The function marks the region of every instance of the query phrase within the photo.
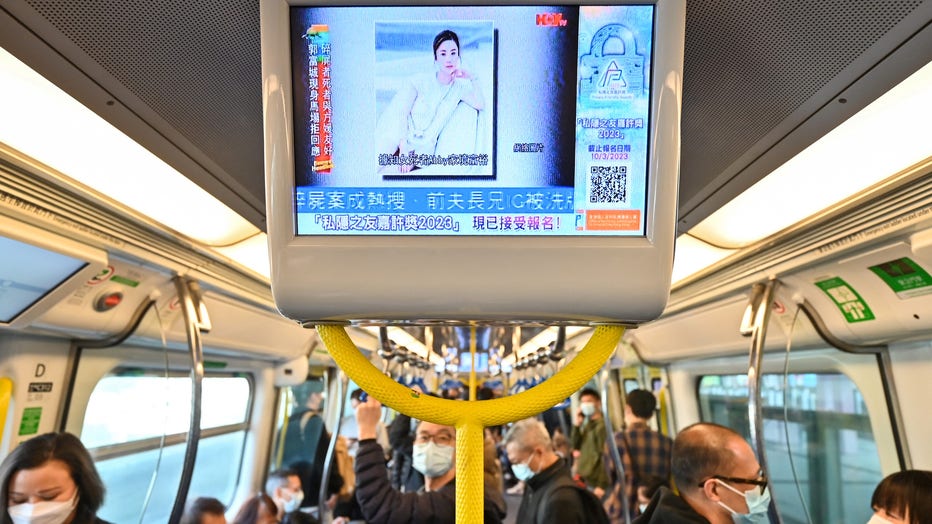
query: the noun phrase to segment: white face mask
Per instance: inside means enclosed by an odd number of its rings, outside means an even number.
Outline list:
[[[738,513],[719,500],[717,503],[729,511],[735,524],[761,524],[769,522],[768,511],[771,498],[770,496],[769,487],[765,488],[762,494],[759,488],[755,487],[750,490],[743,493],[722,481],[714,478],[717,483],[734,492],[744,496],[748,510],[747,514]]]
[[[584,402],[580,404],[580,409],[584,416],[585,417],[590,417],[594,414],[596,410],[595,408],[595,404],[591,402]]]
[[[892,522],[882,517],[878,514],[875,513],[868,522],[867,524],[893,524]]]
[[[643,514],[645,511],[648,505],[649,504],[639,504],[639,506],[638,506],[640,514]]]
[[[454,447],[446,445],[438,445],[431,441],[425,444],[415,444],[413,447],[413,457],[412,464],[415,469],[427,477],[438,477],[443,475],[451,469],[453,464],[453,459]]]
[[[291,498],[286,500],[287,499],[278,499],[281,503],[284,513],[291,513],[299,509],[301,502],[303,501],[304,495],[303,491],[299,490],[298,491],[290,492]]]
[[[62,524],[71,515],[75,508],[77,501],[77,489],[72,498],[65,501],[42,501],[35,503],[23,503],[8,507],[8,513],[14,524]]]

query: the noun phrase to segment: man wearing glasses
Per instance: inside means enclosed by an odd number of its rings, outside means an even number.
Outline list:
[[[739,434],[726,427],[709,423],[699,423],[686,428],[677,435],[672,449],[672,471],[680,496],[662,487],[640,517],[635,520],[635,524],[672,524],[685,523],[718,524],[741,523],[768,523],[768,507],[770,503],[770,494],[766,478],[750,446]]]
[[[413,467],[424,475],[424,491],[403,493],[391,486],[381,448],[376,441],[376,428],[381,416],[381,404],[370,396],[367,401],[359,404],[356,408],[359,442],[354,468],[356,475],[356,496],[367,524],[434,523],[455,523],[455,428],[423,421],[417,427],[413,448]],[[484,507],[484,524],[499,524],[505,515],[486,495]]]

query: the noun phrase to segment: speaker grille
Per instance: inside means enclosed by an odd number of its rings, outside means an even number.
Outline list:
[[[840,0],[813,2],[803,0],[724,2],[713,0],[688,0],[687,5],[683,111],[682,176],[686,180],[694,171],[719,174],[792,113],[809,100],[822,88],[922,4],[921,0],[858,1]]]
[[[28,0],[29,4],[59,31],[195,146],[262,200],[264,193],[262,135],[261,68],[258,2],[242,0],[153,1],[125,0],[67,2],[44,0]]]

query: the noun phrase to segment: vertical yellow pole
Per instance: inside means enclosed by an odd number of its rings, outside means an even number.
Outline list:
[[[7,377],[2,377],[0,380],[0,426],[5,425],[12,399],[13,381]],[[1,440],[5,428],[0,427],[0,438]],[[2,451],[2,446],[6,444],[0,440],[0,451]],[[12,430],[10,434],[13,434]]]
[[[456,522],[463,524],[479,524],[483,522],[484,516],[484,427],[479,421],[468,420],[456,426],[457,433],[456,442]]]
[[[476,332],[476,328],[474,324],[470,329],[470,346],[471,362],[469,380],[469,401],[476,401],[476,351],[477,347]]]

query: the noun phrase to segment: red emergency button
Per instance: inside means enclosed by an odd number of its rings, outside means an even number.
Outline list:
[[[111,292],[109,293],[105,293],[99,296],[95,302],[94,307],[96,311],[101,312],[109,311],[120,304],[123,298],[123,294],[120,292]]]

